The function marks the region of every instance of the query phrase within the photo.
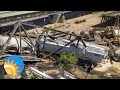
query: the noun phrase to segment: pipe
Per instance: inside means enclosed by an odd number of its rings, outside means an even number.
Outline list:
[[[53,78],[42,72],[32,67],[30,67],[30,69],[43,76],[48,79],[53,79]]]

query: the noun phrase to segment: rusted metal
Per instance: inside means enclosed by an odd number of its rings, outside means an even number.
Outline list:
[[[21,24],[24,25],[31,26],[32,27],[39,28],[41,27],[33,24],[31,24],[22,22]]]
[[[86,45],[82,37],[73,33],[71,33],[60,31],[57,30],[44,27],[45,29],[52,30],[53,31],[62,33],[68,35],[75,36],[77,40],[81,40],[84,46],[86,47]]]
[[[34,46],[34,45],[28,34],[26,33],[25,29],[21,23],[21,27],[22,27],[25,34],[29,40],[32,45]]]
[[[27,41],[22,37],[20,38],[27,43],[32,49],[34,47]]]
[[[46,31],[46,35],[44,36],[44,40],[43,44],[42,53],[44,54],[45,45],[48,34],[48,31]]]
[[[22,27],[25,34],[29,40],[32,45],[33,45],[34,49],[35,49],[34,45],[32,41],[26,32],[22,24],[21,23],[21,27]],[[35,52],[35,51],[34,50],[34,52]]]

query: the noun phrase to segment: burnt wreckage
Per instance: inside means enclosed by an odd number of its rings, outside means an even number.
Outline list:
[[[44,27],[42,28],[44,29],[42,33],[39,33],[37,30],[38,26],[32,24],[20,22],[17,22],[14,26],[14,28],[12,32],[11,32],[9,37],[7,36],[0,36],[0,43],[2,47],[1,55],[4,57],[5,51],[7,51],[7,47],[16,47],[18,53],[21,57],[25,56],[22,54],[24,54],[25,50],[22,49],[26,47],[30,54],[30,56],[26,56],[27,57],[31,57],[32,54],[37,56],[36,58],[40,56],[40,53],[49,53],[49,57],[50,56],[54,54],[60,54],[64,52],[76,52],[78,59],[86,60],[94,62],[100,62],[105,59],[108,58],[108,48],[103,46],[89,43],[84,41],[84,37],[83,39],[80,35],[77,35],[73,32],[67,32],[59,31],[57,30]],[[28,34],[26,32],[25,27],[24,29],[23,25],[31,26],[34,27],[37,33],[36,38],[30,38]],[[21,29],[23,29],[24,33],[25,33],[26,37],[21,35]],[[18,37],[15,33],[17,29],[19,30],[19,34]]]

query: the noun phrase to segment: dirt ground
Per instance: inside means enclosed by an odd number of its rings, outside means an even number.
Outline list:
[[[119,68],[120,64],[120,63],[113,62],[113,65],[110,65],[110,63],[107,64],[103,67],[98,70],[94,71],[96,70],[91,70],[90,74],[89,72],[88,74],[87,70],[79,66],[74,67],[68,70],[68,72],[75,76],[76,78],[81,79],[120,79],[120,66]],[[59,78],[56,76],[63,74],[61,73],[62,71],[58,68],[54,67],[54,66],[53,62],[49,63],[48,61],[46,62],[45,62],[37,64],[37,67],[41,69],[39,70],[43,70],[44,72],[45,73],[51,76],[52,77],[57,78],[55,79]]]
[[[99,70],[93,70],[95,69],[91,70],[88,74],[87,70],[83,69],[83,68],[78,66],[76,69],[75,71],[75,69],[71,69],[70,72],[77,77],[81,79],[120,79],[120,61],[119,63],[115,62],[112,62],[115,64],[111,65],[109,64],[108,66],[108,64],[104,66],[103,67],[98,69]]]
[[[81,30],[86,30],[86,29],[91,27],[92,26],[99,24],[101,21],[101,17],[99,16],[103,13],[99,13],[95,14],[91,14],[79,17],[67,20],[63,23],[63,27],[60,23],[56,24],[57,25],[61,25],[60,29],[59,27],[55,29],[58,29],[56,30],[67,31],[72,30],[73,31],[77,34],[79,34]],[[75,20],[76,21],[84,20],[84,19],[87,21],[77,24],[75,24]],[[50,25],[45,26],[47,27],[51,27],[55,26],[55,23],[54,25],[52,24]]]
[[[71,30],[78,34],[79,34],[81,30],[86,30],[87,28],[91,28],[90,27],[100,23],[101,19],[100,17],[99,19],[99,16],[91,14],[89,15],[83,16],[76,18],[68,20],[64,23],[65,26],[61,28],[57,28],[60,30],[62,30],[66,31]],[[81,20],[85,20],[84,19],[87,21],[79,24],[75,24],[75,21],[79,20],[77,21]]]

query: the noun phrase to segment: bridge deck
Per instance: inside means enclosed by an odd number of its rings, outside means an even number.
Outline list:
[[[39,19],[48,17],[48,16],[61,13],[61,14],[71,12],[73,11],[0,11],[0,27],[11,25],[12,25],[18,21],[25,22]]]
[[[39,11],[2,11],[4,12],[0,12],[0,18],[2,18],[14,16],[19,15],[32,13],[37,12],[41,12]]]
[[[71,12],[69,11],[1,11],[0,14],[0,18],[2,18],[14,16],[26,14],[35,13],[40,13],[49,14],[58,13],[62,13],[60,12],[64,13]]]

